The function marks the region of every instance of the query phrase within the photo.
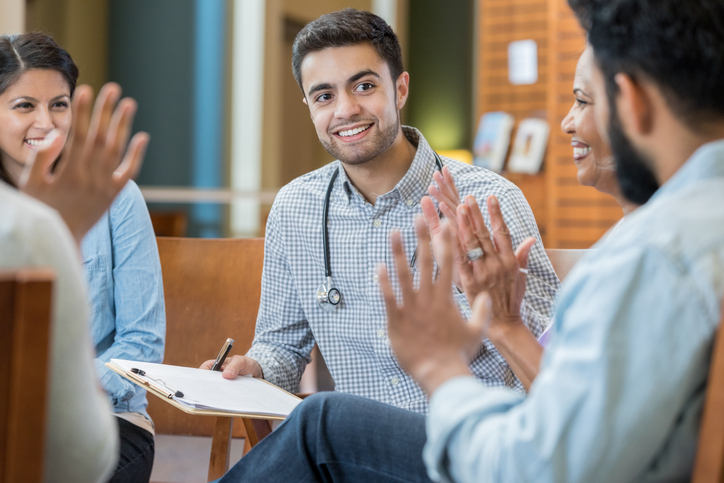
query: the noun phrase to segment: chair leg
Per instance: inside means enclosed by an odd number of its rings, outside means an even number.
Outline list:
[[[208,481],[212,481],[223,476],[229,468],[230,450],[233,425],[233,418],[229,417],[217,417],[214,429],[208,475]]]
[[[271,424],[269,420],[265,420],[242,418],[249,442],[252,448],[262,439],[271,433]]]

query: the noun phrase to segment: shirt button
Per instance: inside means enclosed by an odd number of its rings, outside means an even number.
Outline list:
[[[377,337],[381,339],[384,338],[385,338],[385,333],[383,329],[378,329],[377,332]]]
[[[373,223],[373,226],[377,228],[379,228],[380,227],[382,223],[379,219],[375,219]]]
[[[388,348],[389,347],[391,346],[391,342],[389,338],[386,338],[385,340],[385,344]]]
[[[378,275],[374,275],[373,278],[373,282],[375,283],[379,283],[379,277]]]
[[[400,382],[398,378],[396,377],[395,377],[391,379],[391,383],[394,387],[395,386],[399,385]]]
[[[406,202],[407,206],[412,206],[414,203],[415,202],[411,199],[408,199]]]

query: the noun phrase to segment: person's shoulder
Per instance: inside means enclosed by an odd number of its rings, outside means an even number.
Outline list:
[[[442,158],[444,166],[447,166],[461,195],[470,194],[474,194],[478,191],[483,190],[488,194],[494,194],[499,197],[511,193],[519,193],[520,189],[516,185],[499,174],[485,168],[468,164],[463,162],[448,158]]]
[[[71,234],[61,217],[55,210],[41,202],[4,184],[0,183],[0,248],[0,264],[6,267],[19,266],[26,264],[31,266],[44,265],[55,259],[54,255],[61,246],[67,252],[69,247],[74,245]]]
[[[322,167],[296,178],[281,188],[274,200],[274,203],[278,208],[287,205],[295,205],[301,202],[311,201],[324,196],[330,181],[336,169],[343,169],[340,165],[340,161],[334,161]]]

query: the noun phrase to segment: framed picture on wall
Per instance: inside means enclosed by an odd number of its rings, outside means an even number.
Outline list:
[[[545,120],[541,119],[529,118],[521,121],[517,130],[513,147],[508,166],[508,171],[529,174],[535,174],[539,172],[544,158],[549,134],[549,125]]]
[[[473,165],[480,166],[498,172],[502,171],[510,143],[511,134],[514,123],[514,117],[502,111],[485,113],[481,118],[475,139],[474,146],[474,156]]]

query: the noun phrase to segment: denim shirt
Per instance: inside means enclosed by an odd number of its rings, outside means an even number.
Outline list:
[[[114,358],[160,363],[163,359],[165,335],[165,310],[161,270],[157,246],[147,207],[138,186],[130,180],[109,209],[84,238],[81,245],[84,270],[89,289],[90,323],[91,338],[96,350],[96,370],[115,412],[137,412],[148,418],[146,391],[107,368],[104,364]]]
[[[724,292],[724,139],[701,147],[658,191],[646,205],[631,213],[614,237],[599,245],[574,267],[561,289],[551,340],[544,353],[540,370],[527,398],[504,388],[486,388],[471,377],[452,378],[432,395],[424,458],[432,478],[460,482],[533,481],[540,482],[689,481],[693,464],[714,336],[719,321],[721,296]]]

